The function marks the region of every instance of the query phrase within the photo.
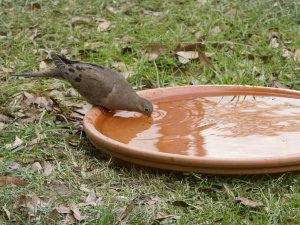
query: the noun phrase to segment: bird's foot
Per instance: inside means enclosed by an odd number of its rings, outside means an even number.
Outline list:
[[[103,115],[107,114],[109,111],[110,110],[102,106],[98,106],[98,107]]]

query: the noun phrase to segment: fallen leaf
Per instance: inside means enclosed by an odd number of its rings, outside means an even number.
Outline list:
[[[82,102],[77,104],[73,106],[77,108],[78,109],[73,110],[76,112],[82,115],[85,115],[88,111],[89,110],[92,108],[92,104],[86,102]]]
[[[182,200],[177,200],[170,203],[174,206],[183,207],[192,207],[192,208],[200,210],[197,206],[190,204]]]
[[[40,163],[38,162],[34,162],[31,166],[32,169],[35,170],[42,170],[43,169]]]
[[[245,206],[254,207],[259,207],[264,206],[263,202],[259,201],[250,200],[250,199],[243,197],[238,197],[234,199],[238,202],[239,202]]]
[[[45,176],[49,176],[52,172],[53,169],[51,164],[48,162],[44,160],[41,165],[43,169],[43,175]]]
[[[272,73],[269,77],[269,81],[272,86],[279,88],[285,89],[289,89],[289,87],[284,84],[280,83],[275,76],[274,77]]]
[[[15,141],[14,142],[10,144],[6,144],[5,147],[7,149],[13,149],[21,145],[23,142],[20,138],[16,136],[15,139]]]
[[[9,213],[9,209],[8,211],[5,206],[2,206],[2,209],[5,214],[5,216],[9,221],[11,217],[10,211]]]
[[[291,59],[293,57],[293,53],[288,49],[284,48],[281,49],[282,53],[282,57],[286,59]]]
[[[157,58],[159,57],[157,56],[164,54],[168,52],[168,50],[167,46],[166,46],[162,44],[151,44],[145,47],[145,53],[146,51],[148,61],[153,61]]]
[[[49,68],[48,67],[45,61],[41,61],[39,65],[39,71],[45,71]]]
[[[84,192],[89,193],[92,191],[86,187],[88,186],[85,184],[81,184],[79,189]]]
[[[21,168],[21,165],[18,163],[14,162],[10,162],[9,164],[8,162],[8,168],[12,169],[16,169]]]
[[[186,58],[179,56],[178,57],[179,62],[183,64],[188,64],[186,63],[190,62],[190,60]]]
[[[4,123],[0,122],[0,131],[4,129],[6,126]]]
[[[65,204],[61,204],[55,208],[59,213],[64,214],[68,214],[72,212],[69,206],[68,208]]]
[[[234,197],[235,196],[231,189],[225,184],[223,184],[223,186],[226,192],[229,197]]]
[[[156,225],[161,224],[162,221],[169,220],[179,220],[180,218],[180,216],[172,215],[159,215],[155,220],[155,222],[151,225]]]
[[[38,135],[38,137],[29,142],[27,145],[29,148],[32,147],[38,143],[45,138],[44,137],[43,135]]]
[[[95,202],[97,198],[96,195],[95,191],[93,190],[92,189],[86,198],[85,202],[88,203]]]
[[[80,212],[79,209],[75,203],[71,203],[70,206],[71,211],[73,212],[73,216],[74,216],[76,220],[80,221],[84,220],[84,217],[82,217]]]
[[[1,176],[0,179],[0,187],[8,184],[13,184],[17,186],[24,186],[28,183],[27,182],[23,180],[16,177],[10,176]]]
[[[280,47],[280,43],[279,43],[277,38],[272,38],[270,41],[270,47],[273,48],[279,48]]]
[[[119,213],[117,217],[120,222],[122,220],[133,210],[136,203],[137,198],[134,198],[130,203],[125,209],[125,210]]]
[[[3,114],[0,114],[0,122],[2,122],[6,123],[10,121],[11,119],[7,116]]]
[[[108,28],[109,28],[111,23],[109,21],[105,20],[100,22],[99,23],[97,28],[97,32],[102,32],[108,30]]]
[[[210,29],[209,33],[213,36],[215,36],[222,32],[222,28],[221,30],[220,26],[215,26],[217,27],[212,27],[214,28]]]
[[[66,218],[62,221],[58,222],[58,225],[68,225],[75,224],[77,222],[73,215],[71,214],[67,214]]]
[[[121,62],[116,62],[112,64],[112,67],[118,70],[120,74],[124,76],[126,79],[131,76],[133,75],[133,71],[131,67],[127,66],[126,65],[125,63]]]
[[[41,7],[40,3],[36,2],[32,2],[34,3],[31,3],[27,5],[27,9],[31,11],[41,9]]]
[[[278,30],[276,29],[269,29],[267,34],[269,42],[270,42],[270,47],[273,48],[279,48],[280,46],[279,39],[280,41],[280,36],[281,36]]]
[[[53,101],[50,99],[45,98],[47,97],[37,97],[34,102],[37,105],[41,108],[51,111],[53,110]]]
[[[33,104],[34,104],[35,100],[35,99],[34,95],[31,94],[27,92],[24,92],[23,94],[24,98],[25,96],[24,103],[29,106]]]
[[[29,34],[30,36],[29,38],[32,42],[38,35],[38,29],[36,28],[32,28],[34,29],[29,29]]]
[[[5,73],[6,74],[14,72],[14,68],[9,67],[11,68],[8,68],[1,65],[0,66],[0,73]]]
[[[197,59],[199,56],[197,51],[180,51],[176,53],[177,55],[183,58],[188,59]]]
[[[58,193],[60,195],[68,195],[68,196],[73,194],[72,187],[63,183],[63,182],[56,180],[52,179],[50,183],[47,188],[48,190],[55,193],[55,194]]]
[[[14,208],[18,209],[19,208],[24,208],[26,209],[31,221],[38,221],[40,218],[37,214],[38,209],[43,208],[48,206],[48,203],[47,203],[42,200],[37,196],[33,195],[29,195],[27,196],[23,195],[19,197],[19,199],[15,202],[14,207]]]
[[[297,49],[294,54],[294,59],[296,62],[300,62],[300,49]]]
[[[71,18],[71,24],[72,26],[76,26],[84,24],[87,24],[91,22],[92,20],[93,19],[89,17],[85,17],[75,16]]]
[[[225,13],[224,16],[230,18],[234,19],[235,18],[243,18],[247,16],[247,14],[243,12],[239,11],[235,9],[231,9]]]

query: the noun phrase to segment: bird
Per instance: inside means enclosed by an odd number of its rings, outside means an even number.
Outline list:
[[[138,95],[123,76],[110,68],[99,65],[86,62],[74,61],[68,59],[64,57],[52,52],[51,57],[55,65],[55,68],[51,70],[43,72],[26,73],[13,75],[13,76],[26,77],[41,77],[63,79],[68,81],[79,93],[82,96],[90,103],[99,107],[103,113],[113,110],[121,110],[138,112],[150,117],[153,111],[153,104],[148,100]]]

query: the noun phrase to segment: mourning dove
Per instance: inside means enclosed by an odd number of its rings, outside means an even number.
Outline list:
[[[49,77],[61,79],[64,79],[70,82],[73,87],[89,102],[94,105],[101,106],[102,110],[119,110],[136,111],[148,116],[150,116],[153,111],[153,106],[151,102],[137,95],[137,94],[122,75],[106,67],[89,63],[85,63],[77,61],[72,61],[53,53],[52,52],[51,56],[55,64],[56,68],[45,72],[27,73],[15,75],[13,76],[34,77]]]

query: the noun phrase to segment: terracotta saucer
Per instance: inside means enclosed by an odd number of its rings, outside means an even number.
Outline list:
[[[139,116],[135,113],[130,114],[120,111],[115,114],[103,115],[97,107],[93,107],[85,116],[83,122],[85,133],[94,146],[102,152],[119,160],[143,166],[167,170],[197,172],[209,174],[257,174],[274,173],[300,170],[300,92],[291,90],[271,88],[233,85],[206,85],[204,86],[182,86],[147,90],[138,92],[138,94],[152,101],[155,105],[152,122]],[[125,115],[140,118],[135,121],[146,121],[147,127],[143,126],[147,132],[139,131],[129,139],[123,140],[122,133],[126,134],[134,123],[129,123],[129,119]],[[160,140],[148,143],[147,134],[155,135]],[[113,129],[120,139],[114,138],[105,132]],[[172,136],[175,141],[182,141],[181,145],[175,143],[174,148],[165,143],[172,143]],[[181,112],[181,117],[177,117],[172,120],[172,113]],[[104,128],[99,133],[99,118]],[[159,124],[162,129],[152,129],[155,123],[156,128]],[[197,130],[189,129],[188,123]],[[187,108],[178,106],[187,103]],[[117,126],[109,128],[114,122]],[[168,108],[169,103],[174,105]],[[164,111],[168,112],[164,114],[159,112]],[[172,130],[172,121],[174,126]]]

